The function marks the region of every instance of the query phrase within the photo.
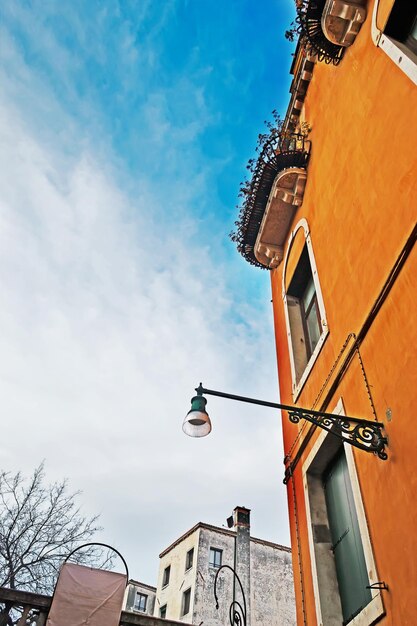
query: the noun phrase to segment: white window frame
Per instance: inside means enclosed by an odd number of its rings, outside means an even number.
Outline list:
[[[323,445],[336,438],[328,431],[322,431],[316,441],[311,451],[304,462],[302,467],[303,481],[305,496],[308,536],[311,564],[311,569],[314,592],[317,622],[321,626],[340,626],[340,617],[333,622],[327,621],[324,625],[320,597],[320,593],[315,546],[313,535],[309,488],[307,475],[310,467]],[[351,445],[342,443],[346,457],[353,494],[367,570],[370,585],[380,581],[377,572],[359,483],[353,452]],[[372,600],[364,609],[349,622],[349,626],[369,626],[386,613],[384,607],[380,590],[376,589],[371,589]],[[332,413],[342,415],[346,415],[341,397]],[[337,589],[337,578],[334,582],[334,588]],[[326,584],[326,594],[329,590]]]
[[[379,0],[375,0],[372,16],[371,27],[371,34],[374,44],[386,53],[389,57],[410,79],[413,83],[417,85],[417,60],[415,55],[402,43],[388,36],[377,27],[377,19],[379,4]],[[393,7],[396,1],[394,0]]]
[[[223,549],[218,548],[211,546],[209,549],[209,567],[214,567],[212,568],[218,569],[222,566],[223,560]],[[217,564],[211,563],[210,559],[212,551],[217,553],[220,554],[220,565],[215,565]]]
[[[329,331],[323,298],[314,254],[311,239],[309,227],[306,219],[302,218],[291,232],[288,241],[283,263],[282,286],[282,296],[284,304],[284,310],[287,334],[292,380],[292,391],[293,401],[296,401],[310,373],[328,335]],[[303,229],[316,293],[322,330],[319,340],[298,382],[294,356],[288,307],[286,287],[286,272],[289,257],[296,234],[301,229]]]

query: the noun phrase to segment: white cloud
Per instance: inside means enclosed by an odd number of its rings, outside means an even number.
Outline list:
[[[236,262],[237,279],[232,281],[233,270],[216,257],[216,241],[206,236],[204,218],[195,219],[191,209],[206,185],[203,175],[171,185],[138,177],[135,196],[122,190],[114,158],[86,147],[82,129],[54,103],[50,91],[36,96],[36,109],[45,111],[50,96],[54,127],[62,128],[62,134],[48,133],[38,127],[25,98],[31,90],[44,86],[13,56],[19,79],[9,73],[6,94],[0,108],[0,324],[1,328],[0,381],[3,421],[0,449],[3,469],[30,471],[44,457],[49,478],[69,477],[72,489],[82,489],[85,506],[92,513],[101,512],[105,533],[102,537],[123,551],[134,577],[155,583],[158,552],[198,520],[220,524],[238,503],[253,508],[254,534],[282,542],[288,542],[284,489],[279,487],[283,471],[278,419],[274,412],[211,398],[207,406],[214,419],[214,432],[207,440],[188,440],[180,430],[195,385],[202,381],[208,387],[265,398],[276,395],[272,322],[265,302],[242,303],[239,281],[245,281],[245,270]],[[155,102],[152,117],[164,119],[166,105]]]

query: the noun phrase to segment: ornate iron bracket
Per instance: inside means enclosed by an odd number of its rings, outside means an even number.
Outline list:
[[[199,387],[195,389],[198,395],[206,394],[263,406],[280,409],[288,412],[289,418],[292,423],[297,423],[303,419],[339,438],[344,442],[364,451],[374,453],[382,460],[386,460],[388,456],[385,450],[388,440],[382,433],[383,423],[359,418],[335,414],[288,405],[249,398],[203,388],[201,382]]]
[[[243,605],[234,599],[230,605],[229,610],[229,616],[230,626],[247,626],[246,615],[247,615],[246,600],[242,585],[239,577],[234,569],[228,565],[223,565],[217,570],[214,582],[214,595],[216,603],[216,609],[219,610],[219,604],[217,592],[217,585],[218,577],[222,569],[226,569],[230,570],[237,581],[239,585],[242,597]]]
[[[388,442],[387,438],[382,434],[383,423],[350,417],[294,408],[294,409],[288,412],[289,418],[292,423],[298,423],[300,419],[304,419],[327,431],[342,440],[342,441],[362,450],[375,453],[381,459],[385,461],[388,457],[384,447]]]

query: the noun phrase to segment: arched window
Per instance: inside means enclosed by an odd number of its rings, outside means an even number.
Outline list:
[[[329,332],[321,290],[307,221],[303,218],[298,223],[290,235],[284,260],[283,279],[283,295],[292,377],[294,399],[298,396]]]

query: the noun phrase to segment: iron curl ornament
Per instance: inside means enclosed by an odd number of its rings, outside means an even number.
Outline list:
[[[229,618],[230,626],[247,626],[247,613],[246,600],[242,584],[239,577],[234,569],[228,565],[223,565],[217,570],[214,582],[214,595],[216,603],[216,609],[219,610],[219,602],[217,592],[217,583],[220,572],[224,569],[227,569],[231,571],[239,586],[242,599],[242,604],[234,599],[230,605],[229,610]]]
[[[355,447],[368,452],[373,452],[382,460],[387,460],[388,456],[385,450],[385,446],[387,443],[387,438],[383,436],[381,430],[383,427],[383,423],[359,419],[345,416],[322,413],[321,415],[316,412],[303,409],[288,411],[289,420],[293,423],[297,424],[302,418],[329,432],[343,441],[350,444]]]

